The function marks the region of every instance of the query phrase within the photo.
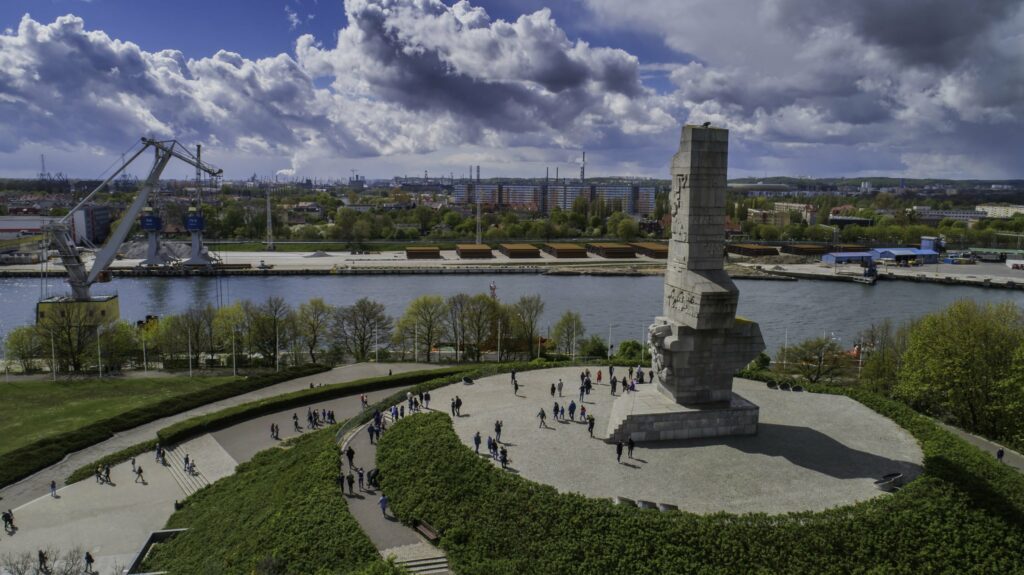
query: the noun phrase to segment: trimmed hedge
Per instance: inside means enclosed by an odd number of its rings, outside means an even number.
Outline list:
[[[157,547],[146,561],[144,570],[194,575],[212,574],[287,573],[354,573],[382,561],[374,546],[351,515],[338,483],[338,453],[330,429],[303,435],[289,449],[270,449],[257,454],[251,461],[239,465],[235,473],[198,492],[186,500],[185,506],[169,519],[167,528],[190,528],[168,542]],[[374,573],[389,573],[385,571],[366,571]]]
[[[202,434],[214,431],[264,415],[325,400],[394,387],[414,385],[424,381],[442,377],[450,377],[467,371],[467,367],[450,367],[432,370],[425,370],[371,378],[301,390],[236,406],[176,423],[160,430],[157,434],[159,440],[166,445],[173,445]]]
[[[65,480],[65,484],[69,485],[93,476],[97,467],[108,465],[114,466],[131,458],[150,451],[154,451],[158,440],[152,439],[128,447],[112,454],[103,457],[95,461],[80,467],[71,473]]]
[[[323,372],[330,368],[313,365],[295,368],[276,373],[256,376],[226,383],[161,401],[150,405],[129,410],[115,416],[86,425],[77,429],[44,438],[15,450],[0,455],[0,486],[6,486],[58,462],[68,454],[103,441],[117,433],[158,419],[230,397],[276,384],[287,380]]]
[[[804,512],[779,515],[666,513],[612,505],[610,501],[563,493],[501,470],[477,456],[457,438],[445,413],[417,414],[397,422],[380,440],[377,459],[383,486],[399,518],[425,520],[443,533],[441,545],[447,552],[453,571],[465,575],[531,574],[798,573],[1002,573],[1021,572],[1024,561],[1024,476],[977,450],[900,403],[852,389],[819,389],[849,395],[903,426],[920,441],[925,457],[924,473],[896,494],[822,512]]]

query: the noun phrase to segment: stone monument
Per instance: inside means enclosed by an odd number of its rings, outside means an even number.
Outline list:
[[[732,391],[733,375],[765,348],[758,324],[736,317],[738,290],[724,269],[725,202],[728,158],[728,130],[688,125],[683,127],[680,148],[672,160],[670,202],[672,229],[664,290],[663,313],[649,329],[649,344],[656,381],[656,391],[644,384],[637,393],[625,394],[614,403],[609,423],[608,441],[626,440],[644,441],[756,434],[759,408]]]

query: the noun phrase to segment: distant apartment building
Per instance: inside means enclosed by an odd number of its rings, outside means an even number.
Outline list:
[[[577,198],[584,197],[591,201],[601,199],[608,204],[620,205],[623,211],[632,215],[648,215],[653,213],[655,201],[655,187],[641,187],[637,184],[587,184],[583,182],[567,183],[506,184],[498,183],[455,183],[452,199],[454,205],[473,205],[479,200],[482,206],[490,211],[510,210],[549,213],[555,208],[570,210]]]
[[[747,221],[759,224],[765,224],[783,227],[792,223],[791,213],[787,211],[765,210],[752,208],[747,210]]]
[[[72,216],[72,236],[75,243],[80,245],[85,244],[99,245],[103,243],[109,234],[113,217],[111,207],[104,205],[87,204],[75,211]]]
[[[813,225],[817,223],[817,208],[810,204],[791,202],[776,202],[772,208],[777,212],[787,212],[791,213],[795,212],[799,213],[803,221],[808,224]]]
[[[1001,219],[1009,219],[1018,214],[1024,214],[1024,206],[1017,205],[982,204],[975,207],[976,211],[983,212],[990,218]]]
[[[912,209],[917,219],[922,222],[935,223],[939,222],[945,219],[950,219],[956,221],[970,222],[979,220],[988,216],[984,211],[957,209],[946,210],[940,209],[933,209],[927,206],[914,206]]]

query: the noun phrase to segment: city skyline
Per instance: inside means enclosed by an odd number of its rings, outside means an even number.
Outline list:
[[[1024,14],[1020,0],[976,4],[960,0],[890,3],[866,0],[837,7],[812,0],[775,0],[752,9],[741,1],[692,0],[684,2],[584,0],[550,3],[534,0],[460,2],[377,0],[200,3],[186,0],[171,14],[120,0],[30,2],[15,0],[0,7],[0,90],[0,177],[30,177],[40,171],[39,156],[46,153],[48,170],[82,178],[95,177],[143,134],[201,144],[231,180],[261,175],[344,177],[354,170],[369,178],[423,174],[458,177],[471,165],[482,165],[487,177],[542,176],[546,167],[559,167],[571,178],[585,148],[588,176],[666,177],[665,151],[677,147],[680,124],[708,121],[731,130],[730,176],[870,176],[1005,179],[1022,177],[1024,93]]]

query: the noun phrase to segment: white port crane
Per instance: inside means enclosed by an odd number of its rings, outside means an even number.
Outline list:
[[[141,141],[143,146],[62,218],[46,226],[46,231],[53,239],[67,274],[67,280],[71,288],[73,301],[90,301],[90,286],[103,278],[104,273],[115,258],[118,251],[148,200],[149,196],[158,188],[161,174],[171,158],[176,158],[214,177],[221,176],[222,170],[202,162],[176,140],[157,140],[143,137]],[[137,195],[115,229],[98,252],[91,267],[87,270],[71,234],[71,221],[73,214],[89,201],[119,175],[137,158],[151,147],[155,153],[154,164]]]

